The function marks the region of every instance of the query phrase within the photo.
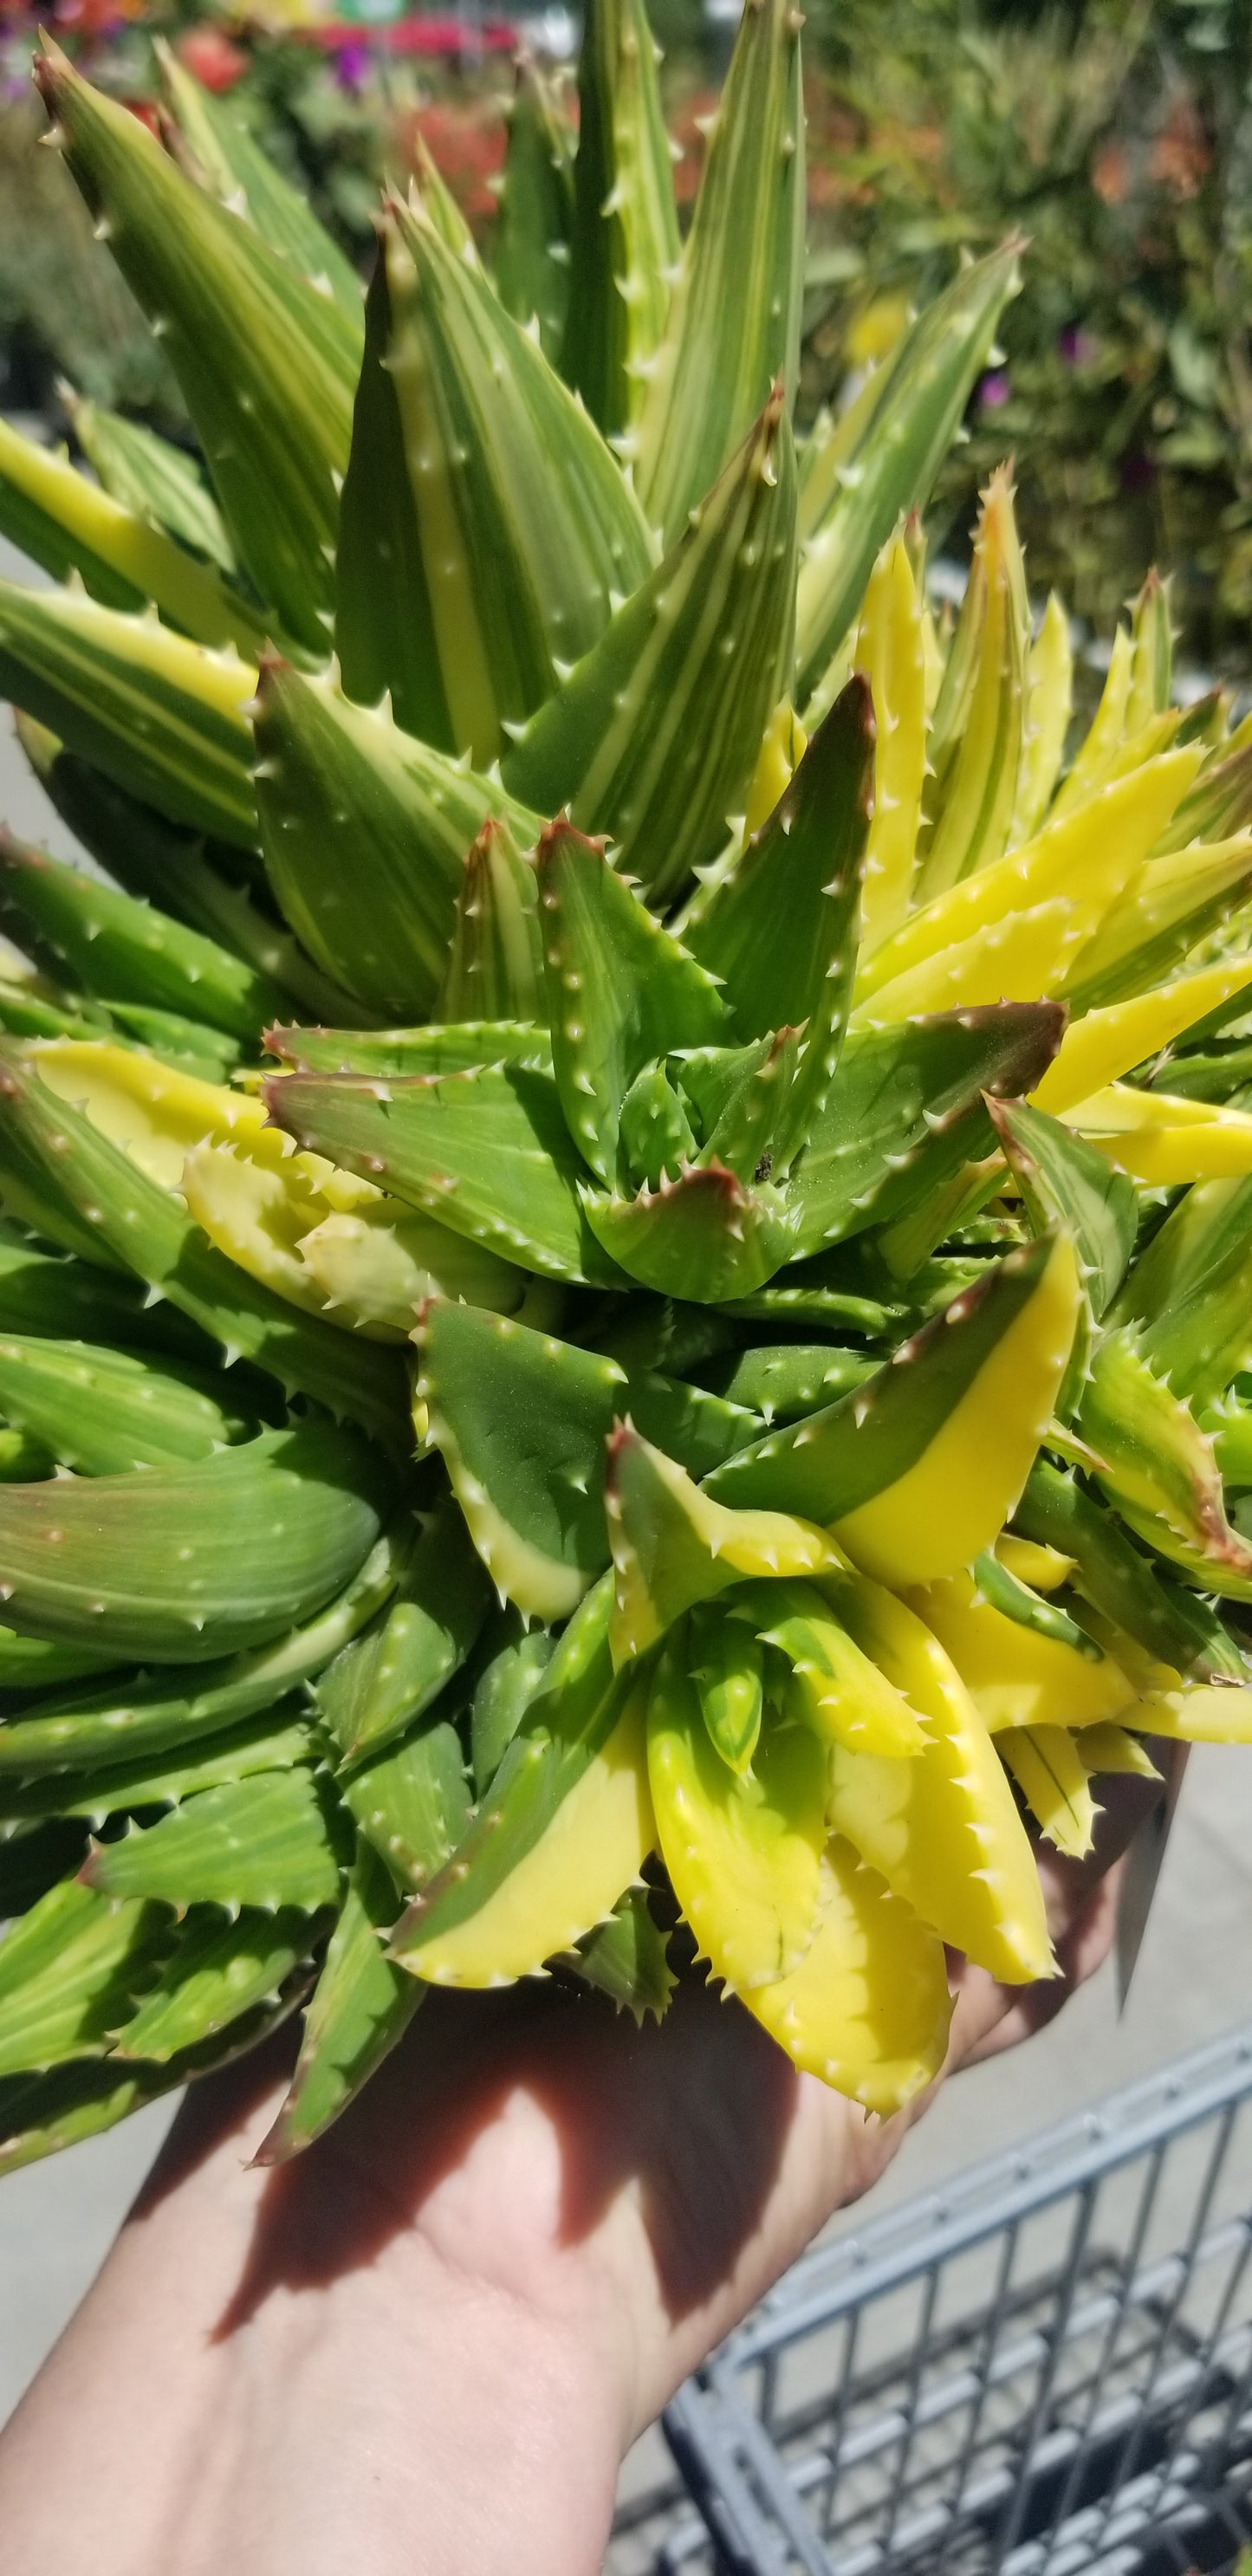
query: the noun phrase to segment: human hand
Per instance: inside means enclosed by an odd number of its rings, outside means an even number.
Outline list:
[[[506,2563],[516,2576],[595,2576],[604,2552],[621,2452],[831,2215],[874,2183],[938,2088],[882,2123],[792,2068],[745,2010],[686,1975],[663,2024],[635,2031],[592,1996],[535,1984],[492,1998],[432,1994],[401,2045],[342,2121],[294,2165],[259,2172],[246,2161],[277,2107],[291,2055],[287,2036],[192,2093],[97,2285],[0,2445],[0,2514],[10,2576],[323,2576],[479,2576]],[[1144,1782],[1113,1780],[1093,1855],[1081,1863],[1040,1856],[1061,1976],[1047,1985],[1009,1990],[957,1960],[951,2048],[942,2078],[1029,2035],[1099,1963],[1110,1946],[1119,1855],[1145,1807]]]

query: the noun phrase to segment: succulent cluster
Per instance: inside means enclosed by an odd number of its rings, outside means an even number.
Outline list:
[[[1016,245],[962,271],[840,418],[792,435],[805,194],[798,22],[788,0],[749,0],[683,245],[642,0],[593,0],[573,169],[532,74],[519,87],[493,282],[435,178],[383,207],[369,296],[225,108],[171,68],[164,145],[49,52],[38,72],[57,142],[181,381],[200,454],[83,405],[80,467],[0,430],[0,523],[60,586],[0,589],[0,676],[36,774],[97,865],[87,874],[5,839],[0,1122],[0,2168],[76,2139],[305,2012],[293,2085],[264,2156],[301,2148],[343,2110],[434,1984],[484,1988],[548,1971],[658,2015],[692,1949],[802,2066],[879,2112],[902,2104],[942,2060],[950,2007],[944,1943],[1019,1982],[1051,1972],[1032,1833],[1086,1849],[1102,1776],[1153,1769],[1148,1738],[1252,1738],[1252,1676],[1238,1610],[1252,1590],[1252,1054],[1239,1020],[1252,995],[1252,738],[1220,701],[1172,706],[1167,592],[1151,577],[1115,641],[1099,713],[1073,748],[1067,622],[1053,601],[1033,635],[1007,474],[986,491],[965,604],[950,631],[928,608],[918,516],[1016,282]]]

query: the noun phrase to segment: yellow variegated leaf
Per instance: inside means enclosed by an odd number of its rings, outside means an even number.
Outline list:
[[[783,700],[775,710],[763,739],[747,800],[743,829],[744,844],[765,822],[783,795],[807,745],[808,736],[788,700]]]
[[[1152,1187],[1168,1187],[1252,1175],[1252,1115],[1216,1104],[1114,1084],[1067,1109],[1068,1122],[1120,1168]]]
[[[328,1303],[315,1277],[302,1260],[298,1243],[327,1212],[325,1201],[296,1175],[268,1168],[227,1146],[206,1142],[192,1147],[183,1164],[180,1189],[190,1213],[217,1247],[244,1270],[297,1306],[321,1316]]]
[[[1071,1239],[1059,1235],[1033,1291],[918,1460],[885,1489],[835,1523],[836,1540],[859,1568],[883,1582],[901,1585],[937,1579],[970,1564],[993,1541],[1018,1500],[1052,1414],[1071,1348],[1083,1294]]]
[[[790,1975],[746,1993],[748,2007],[798,2067],[819,2077],[872,2112],[889,2117],[937,2075],[945,2053],[951,2009],[942,1943],[840,1836],[834,1836],[820,1862],[816,1927],[806,1957]]]
[[[882,1592],[875,1597],[873,1622],[858,1609],[849,1616],[859,1641],[929,1725],[930,1739],[918,1759],[904,1762],[842,1752],[832,1753],[829,1821],[941,1937],[1008,1982],[1026,1982],[1055,1973],[1036,1866],[992,1738],[942,1644],[907,1605]]]
[[[1061,1117],[1152,1057],[1252,981],[1252,956],[1224,960],[1168,985],[1091,1012],[1068,1026],[1057,1055],[1032,1097],[1035,1105]]]
[[[1077,1740],[1077,1749],[1091,1777],[1127,1775],[1159,1780],[1162,1776],[1140,1739],[1123,1726],[1108,1722],[1083,1729]]]
[[[1072,706],[1073,659],[1068,618],[1056,593],[1050,593],[1040,628],[1029,656],[1026,719],[1010,845],[1017,846],[1037,832],[1049,807],[1060,770]]]
[[[1043,1635],[1008,1616],[981,1597],[973,1576],[963,1573],[910,1594],[913,1606],[941,1641],[989,1730],[1092,1725],[1123,1713],[1136,1702],[1136,1684],[1112,1654],[1086,1656],[1060,1639]]]
[[[616,1726],[559,1805],[543,1831],[476,1912],[458,1924],[404,1951],[404,1967],[427,1982],[473,1988],[494,1987],[540,1971],[546,1960],[568,1949],[607,1915],[635,1879],[655,1844],[656,1832],[648,1786],[645,1729],[645,1689],[634,1690]]]
[[[819,1894],[819,1865],[827,1837],[825,1818],[826,1768],[822,1747],[808,1729],[766,1720],[749,1775],[740,1776],[721,1759],[709,1739],[692,1686],[673,1656],[666,1654],[652,1684],[648,1722],[649,1773],[660,1847],[680,1905],[702,1953],[731,1990],[748,1994],[791,1974],[804,1959],[814,1934]]]
[[[867,588],[852,661],[870,680],[877,728],[873,813],[866,850],[861,913],[861,943],[868,952],[895,928],[907,909],[912,880],[926,763],[926,679],[922,605],[904,537],[898,534],[880,554]]]
[[[1066,1583],[1076,1570],[1076,1561],[1050,1545],[1028,1541],[1004,1532],[996,1543],[995,1553],[1008,1572],[1030,1589],[1046,1594],[1059,1588]]]
[[[1105,684],[1096,715],[1054,803],[1057,816],[1071,812],[1104,782],[1124,740],[1134,661],[1132,641],[1127,628],[1117,627]]]
[[[1098,892],[1110,906],[1138,869],[1193,781],[1204,755],[1201,747],[1187,746],[1165,754],[1095,793],[1075,810],[1053,815],[1035,839],[942,893],[918,910],[858,968],[858,1003],[918,964],[1019,912],[1068,894],[1083,905],[1094,904]]]
[[[1016,1781],[1044,1837],[1068,1857],[1081,1858],[1091,1849],[1097,1809],[1089,1783],[1088,1770],[1074,1737],[1060,1724],[1004,1730],[997,1738],[997,1750]]]
[[[1036,1000],[1055,992],[1068,967],[1102,919],[1107,905],[1098,890],[1092,902],[1078,902],[1069,893],[989,923],[966,939],[919,962],[860,1002],[851,1015],[852,1028],[893,1024],[915,1015],[999,1002]]]
[[[1252,1744],[1252,1686],[1180,1683],[1177,1688],[1146,1692],[1139,1698],[1133,1723],[1147,1735],[1185,1742],[1228,1744]]]

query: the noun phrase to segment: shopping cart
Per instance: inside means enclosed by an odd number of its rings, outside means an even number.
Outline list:
[[[1252,2025],[952,2181],[946,2188],[874,2219],[807,2256],[673,2401],[664,2428],[699,2515],[659,2494],[636,2519],[635,2544],[656,2535],[645,2562],[622,2529],[610,2565],[646,2564],[663,2576],[1033,2576],[1167,2576],[1230,2569],[1252,2533]]]

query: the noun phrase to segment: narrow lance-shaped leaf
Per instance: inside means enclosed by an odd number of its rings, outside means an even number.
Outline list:
[[[832,1528],[848,1555],[869,1574],[893,1584],[929,1580],[971,1562],[992,1540],[1021,1493],[1053,1408],[1073,1338],[1080,1292],[1072,1244],[1065,1235],[1010,1255],[895,1354],[875,1379],[798,1425],[775,1431],[713,1473],[706,1490],[724,1504],[765,1509],[789,1508]]]
[[[829,478],[815,470],[805,488],[802,561],[797,602],[798,703],[802,711],[854,618],[875,557],[901,516],[924,505],[992,342],[1000,315],[1019,282],[1020,242],[1014,240],[958,275],[946,292],[923,312],[884,367],[877,398],[867,406],[859,437],[850,453],[832,452]]]
[[[614,597],[633,591],[652,566],[652,548],[638,505],[598,432],[527,335],[504,310],[480,270],[449,250],[423,211],[395,205],[382,239],[390,325],[384,364],[395,408],[404,478],[395,497],[377,470],[396,456],[394,427],[374,457],[373,506],[390,531],[394,512],[406,528],[405,550],[419,564],[424,595],[406,659],[427,616],[454,751],[468,751],[483,768],[498,755],[508,731],[527,718],[554,689],[559,672],[588,652],[609,622]],[[364,483],[357,504],[363,516],[371,496]],[[375,391],[379,427],[386,397]]]
[[[268,1773],[195,1796],[162,1820],[119,1841],[96,1845],[82,1873],[86,1886],[110,1895],[154,1897],[180,1909],[196,1903],[313,1910],[337,1903],[345,1822],[324,1782],[316,1782],[306,1768]]]
[[[1203,1433],[1186,1404],[1153,1369],[1132,1326],[1105,1334],[1093,1354],[1078,1416],[1079,1428],[1099,1461],[1096,1479],[1134,1533],[1213,1592],[1235,1599],[1252,1599],[1252,1543],[1227,1521],[1222,1480],[1210,1438]]]
[[[0,423],[0,531],[58,580],[77,573],[93,596],[113,608],[138,610],[150,599],[171,623],[201,644],[256,653],[264,640],[264,622],[210,567],[191,558],[174,540],[87,479],[65,457],[31,441],[7,423]]]
[[[449,1022],[531,1021],[537,1018],[542,967],[537,885],[533,865],[519,853],[506,824],[490,817],[466,852],[447,963],[436,1006],[438,1018]]]
[[[450,1719],[417,1725],[339,1781],[341,1794],[359,1829],[386,1864],[398,1888],[411,1893],[425,1888],[448,1864],[470,1825],[473,1809],[460,1738]]]
[[[1098,1322],[1120,1286],[1131,1258],[1138,1219],[1137,1196],[1133,1184],[1084,1141],[1041,1110],[1021,1102],[990,1103],[990,1114],[1021,1193],[1033,1231],[1038,1235],[1061,1223],[1071,1230],[1092,1312]]]
[[[755,0],[745,12],[712,129],[697,202],[660,344],[649,368],[645,401],[634,436],[623,442],[649,519],[670,545],[718,477],[777,380],[791,403],[798,369],[805,210],[804,120],[798,14],[788,0]]]
[[[360,355],[360,331],[332,299],[317,292],[242,219],[209,199],[185,178],[137,119],[93,89],[53,48],[39,66],[39,83],[85,197],[106,224],[113,253],[138,300],[162,334],[242,562],[289,634],[314,653],[325,649],[330,597],[328,550],[333,548],[337,513],[336,479],[348,461],[352,393]]]
[[[728,1509],[695,1484],[682,1469],[626,1424],[613,1434],[610,1451],[607,1505],[616,1583],[611,1639],[615,1659],[622,1664],[644,1653],[688,1610],[752,1576],[777,1581],[838,1570],[845,1561],[824,1531],[785,1512]]]
[[[188,1663],[264,1643],[321,1606],[361,1566],[377,1536],[386,1486],[376,1454],[351,1435],[313,1417],[287,1432],[269,1432],[203,1460],[109,1477],[0,1488],[4,1616],[17,1629],[135,1659]]]
[[[225,1925],[216,1909],[187,1926],[175,1951],[162,1965],[155,1984],[147,1987],[135,2013],[117,2025],[109,2052],[121,2058],[162,2063],[224,2031],[259,2004],[275,1999],[287,1979],[307,1955],[317,1928],[306,1913],[287,1906],[273,1915],[250,1908]]]
[[[0,2071],[7,2075],[54,2066],[77,2055],[101,2055],[110,2026],[126,2016],[141,1973],[169,1942],[168,1921],[157,1907],[139,1902],[114,1905],[72,1880],[54,1888],[6,1934],[0,1966]]]
[[[328,1607],[272,1645],[213,1665],[166,1669],[154,1678],[126,1676],[79,1691],[62,1690],[41,1702],[38,1714],[11,1719],[0,1729],[0,1772],[6,1779],[132,1762],[213,1737],[267,1708],[317,1673],[369,1622],[395,1589],[408,1535],[393,1527],[371,1550],[355,1577]],[[45,1655],[71,1661],[67,1650],[43,1646]],[[28,1646],[39,1651],[42,1642],[31,1638]],[[77,1658],[79,1672],[90,1658]]]
[[[524,51],[516,60],[516,90],[508,111],[508,143],[500,197],[495,256],[495,282],[504,308],[522,325],[537,323],[541,348],[551,364],[559,364],[570,291],[570,240],[573,224],[573,162],[575,139],[548,81]]]
[[[231,543],[196,459],[145,425],[67,392],[63,393],[76,438],[103,489],[132,512],[162,528],[182,546],[233,578],[238,571]]]
[[[566,825],[557,822],[541,838],[537,862],[546,1008],[552,1035],[555,1077],[567,1123],[591,1168],[607,1183],[615,1177],[622,1102],[644,1067],[676,1050],[716,1043],[725,1031],[727,1014],[713,977],[683,949],[608,863],[603,843],[590,842]]]
[[[369,1630],[346,1646],[323,1673],[317,1691],[318,1707],[346,1763],[376,1752],[421,1717],[473,1649],[487,1612],[491,1593],[459,1511],[446,1495],[415,1540],[393,1597]]]
[[[117,784],[168,818],[248,851],[257,842],[251,739],[244,711],[256,693],[256,670],[227,651],[209,653],[151,621],[104,608],[80,593],[36,592],[0,583],[0,687],[14,702]]]
[[[502,764],[509,791],[550,815],[565,807],[578,830],[607,833],[618,845],[618,864],[636,873],[653,900],[676,893],[694,868],[714,857],[726,820],[745,794],[768,716],[784,690],[791,660],[795,488],[794,455],[782,389],[778,389],[731,464],[654,573],[615,615],[599,642],[526,727]]]
[[[206,1458],[255,1427],[242,1404],[231,1405],[209,1377],[157,1367],[132,1354],[89,1343],[5,1334],[0,1340],[0,1414],[45,1446],[57,1462],[85,1475],[107,1475],[179,1459]]]
[[[254,138],[234,102],[214,95],[192,76],[160,36],[154,42],[163,95],[174,127],[169,138],[176,158],[197,184],[251,225],[263,241],[321,294],[330,294],[359,338],[362,290],[355,270],[300,192],[283,175]]]
[[[903,535],[897,535],[884,549],[872,572],[862,607],[854,652],[855,666],[865,674],[872,694],[875,734],[873,797],[862,897],[862,943],[871,949],[893,930],[908,907],[912,887],[927,755],[924,629],[924,604]]]
[[[659,56],[643,0],[594,0],[587,13],[579,62],[579,121],[570,248],[568,305],[561,369],[607,437],[625,432],[639,411],[665,324],[681,250],[669,143],[663,119],[657,76]]]
[[[1059,775],[1072,708],[1073,656],[1068,617],[1056,593],[1051,592],[1028,661],[1026,703],[1016,801],[1010,834],[1010,846],[1017,846],[1031,838],[1041,827]]]
[[[918,892],[927,901],[960,879],[1003,857],[1015,808],[1022,743],[1029,614],[1023,562],[1014,517],[1008,468],[994,475],[983,501],[969,582],[930,735],[929,758],[933,771],[925,801],[927,824],[920,851]]]
[[[667,1936],[658,1926],[651,1911],[646,1888],[634,1888],[621,1899],[605,1922],[589,1933],[558,1963],[583,1983],[609,1998],[618,2011],[629,2011],[638,2027],[651,2015],[660,2022],[668,2008],[677,1980],[669,1965]]]
[[[325,680],[305,680],[288,666],[269,662],[262,671],[256,728],[257,788],[267,869],[275,898],[314,959],[381,1016],[423,1015],[429,1012],[445,971],[465,850],[491,814],[515,824],[524,843],[534,838],[536,820],[487,781],[405,734],[382,714],[355,708]]]
[[[33,931],[36,949],[68,968],[85,990],[112,1002],[137,1004],[203,1021],[242,1040],[252,1040],[283,1003],[282,987],[235,957],[215,941],[170,919],[166,914],[0,832],[0,913],[15,925],[18,944]]]
[[[378,1936],[393,1922],[398,1904],[390,1875],[365,1839],[358,1838],[357,1853],[338,1921],[305,2019],[300,2051],[291,2087],[275,2122],[253,2159],[259,2166],[281,2163],[308,2145],[338,2118],[401,2037],[423,1997],[423,1986],[388,1959]]]
[[[1077,1580],[1085,1597],[1156,1659],[1205,1680],[1247,1681],[1247,1666],[1217,1617],[1195,1596],[1170,1583],[1130,1539],[1115,1517],[1077,1483],[1045,1460],[1036,1461],[1014,1516],[1014,1528],[1027,1538],[1072,1554],[1078,1568]]]
[[[361,1010],[340,984],[316,968],[283,925],[257,906],[241,877],[261,879],[260,854],[224,848],[173,824],[64,747],[47,728],[18,713],[15,727],[25,754],[57,813],[82,845],[117,884],[139,901],[146,901],[232,955],[256,977],[279,991],[274,1016],[287,1017],[294,1007],[341,1023]]]

